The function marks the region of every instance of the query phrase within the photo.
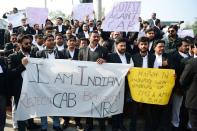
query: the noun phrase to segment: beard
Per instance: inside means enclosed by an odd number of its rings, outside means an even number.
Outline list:
[[[22,51],[25,52],[26,52],[30,53],[31,49],[31,47],[27,47],[27,48],[22,47]]]

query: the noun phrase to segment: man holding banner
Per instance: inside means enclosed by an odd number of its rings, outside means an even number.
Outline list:
[[[107,58],[107,49],[106,49],[103,47],[99,45],[100,36],[99,36],[98,32],[94,31],[90,34],[90,42],[89,46],[85,47],[80,49],[79,54],[79,60],[84,61],[93,61],[99,63],[97,64],[101,64],[105,62],[106,62]],[[93,128],[93,118],[87,118],[86,122],[86,126],[84,130],[85,131],[91,131]],[[106,130],[105,129],[105,123],[104,119],[100,118],[99,120],[99,124],[102,131]]]
[[[148,54],[149,40],[147,37],[141,37],[138,41],[138,43],[139,53],[136,54],[132,56],[133,64],[134,62],[134,67],[149,68],[154,68],[155,56],[151,54]],[[137,120],[137,116],[139,108],[140,103],[133,100],[132,103],[132,107],[130,128],[131,131],[136,131]],[[149,105],[147,104],[143,104],[144,109],[145,113],[145,124],[144,131],[152,131],[151,128],[151,124],[152,124],[150,120],[151,120],[150,115],[149,109]]]
[[[126,39],[122,38],[123,37],[118,37],[115,42],[116,46],[116,53],[113,53],[108,56],[108,62],[111,63],[117,63],[126,64],[130,64],[131,56],[130,54],[126,52]],[[120,114],[112,116],[112,131],[118,131],[119,128],[122,131],[126,131],[128,130],[124,127],[123,122],[124,121],[123,117],[123,113],[121,114]],[[125,81],[125,94],[124,98],[125,96],[124,104],[126,99],[127,101],[127,96],[131,95],[130,94],[129,91],[128,82],[126,78]]]

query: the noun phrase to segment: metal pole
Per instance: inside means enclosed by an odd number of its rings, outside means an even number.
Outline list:
[[[44,5],[45,3],[45,8],[47,8],[47,0],[43,1],[45,2]]]
[[[102,0],[93,0],[94,4],[95,6],[96,4],[96,9],[95,10],[97,14],[97,20],[101,20],[102,14]]]

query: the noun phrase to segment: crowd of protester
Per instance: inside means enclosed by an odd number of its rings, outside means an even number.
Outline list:
[[[167,32],[164,32],[160,19],[156,18],[156,13],[152,13],[152,18],[146,21],[146,20],[139,19],[140,25],[140,32],[109,32],[103,31],[101,27],[103,21],[94,19],[94,20],[86,18],[84,21],[73,20],[64,20],[60,17],[57,17],[54,23],[49,19],[47,19],[45,25],[34,24],[32,28],[27,22],[26,18],[21,19],[21,26],[15,27],[13,29],[12,23],[9,23],[8,28],[2,31],[0,42],[1,55],[0,60],[0,131],[4,131],[6,116],[6,106],[11,100],[13,129],[20,131],[24,131],[27,129],[39,129],[42,131],[47,131],[48,125],[47,117],[41,117],[40,125],[35,123],[33,119],[30,119],[26,121],[15,121],[15,112],[19,101],[23,80],[21,73],[25,70],[25,66],[28,62],[28,57],[36,58],[57,59],[69,59],[83,61],[91,61],[99,63],[97,64],[110,63],[114,63],[131,64],[135,67],[148,68],[155,68],[174,69],[176,73],[175,84],[169,103],[166,105],[155,105],[142,103],[132,100],[127,81],[125,85],[125,94],[124,109],[129,108],[130,114],[125,116],[125,111],[121,114],[113,116],[110,118],[102,118],[98,119],[100,130],[105,131],[106,123],[113,125],[112,126],[112,131],[137,131],[138,121],[141,111],[143,111],[144,131],[186,131],[188,130],[197,131],[196,120],[189,120],[189,114],[193,114],[187,108],[196,109],[195,103],[185,105],[185,101],[187,101],[186,94],[187,85],[181,84],[180,82],[180,78],[186,63],[191,59],[197,57],[197,39],[189,36],[182,38],[179,37],[177,33],[180,25],[171,25],[167,28]],[[63,116],[51,116],[53,123],[53,129],[56,131],[61,131],[69,127],[69,117]],[[85,124],[81,124],[81,118],[74,118],[77,127],[86,131],[94,129],[93,118],[85,118]],[[130,119],[129,129],[125,127],[123,122],[126,117]],[[64,121],[63,125],[60,125],[60,120],[63,119]],[[6,18],[6,14],[4,14],[4,18]]]

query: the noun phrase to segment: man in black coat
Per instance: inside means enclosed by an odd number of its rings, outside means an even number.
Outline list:
[[[67,45],[68,47],[67,48],[63,50],[63,54],[65,58],[65,59],[78,60],[79,49],[75,48],[76,38],[75,36],[71,36],[68,38]]]
[[[56,20],[57,24],[58,25],[53,28],[56,29],[56,33],[58,33],[65,34],[67,30],[69,27],[68,27],[64,25],[63,24],[63,19],[60,17],[59,16]]]
[[[100,37],[98,33],[99,32],[93,31],[90,35],[90,42],[89,46],[82,48],[79,50],[78,60],[85,61],[91,61],[99,63],[97,64],[102,64],[102,63],[106,62],[108,53],[106,48],[103,47],[98,44]],[[85,131],[91,131],[93,128],[93,118],[87,118],[86,122],[86,126],[84,130]],[[101,117],[99,120],[99,124],[102,131],[106,130],[105,129],[105,122]]]
[[[5,124],[6,118],[6,107],[7,95],[8,91],[6,85],[6,81],[5,83],[7,76],[7,67],[5,63],[5,61],[3,57],[0,57],[0,131],[4,131]]]
[[[11,35],[10,42],[5,44],[4,51],[4,55],[7,56],[8,56],[13,53],[18,46],[16,45],[18,44],[17,41],[17,35],[18,34],[14,33],[12,34]]]
[[[32,27],[31,28],[29,24],[27,24],[26,18],[22,18],[24,19],[21,19],[21,24],[22,24],[19,28],[18,26],[17,34],[21,34],[25,35],[29,34],[33,35],[35,31],[34,30]]]
[[[62,53],[63,52],[58,51],[57,48],[55,48],[54,36],[52,35],[48,35],[44,37],[45,50],[44,48],[44,50],[38,51],[36,53],[36,57],[39,58],[54,59],[64,59],[64,57]],[[53,121],[53,129],[56,131],[62,131],[61,127],[60,126],[60,121],[58,116],[54,116],[52,117]],[[41,131],[47,131],[48,125],[47,116],[43,116],[42,118],[41,116]]]
[[[129,64],[130,62],[131,56],[130,54],[126,52],[126,39],[120,37],[118,38],[117,39],[115,43],[116,43],[116,51],[117,49],[116,53],[113,53],[108,56],[108,58],[107,62],[112,63],[116,63]],[[126,131],[126,129],[123,125],[123,120],[124,122],[123,115],[124,114],[120,114],[112,116],[112,131],[118,131],[119,128],[122,131]],[[129,90],[128,82],[126,78],[125,80],[125,94],[128,94]],[[126,97],[128,95],[125,95],[125,99]]]
[[[192,131],[197,131],[197,99],[197,68],[196,69],[197,65],[197,44],[195,44],[194,51],[194,58],[190,59],[187,63],[185,68],[180,78],[180,83],[184,88],[187,92],[186,96],[185,105],[188,110],[189,114],[189,119],[192,127]]]
[[[180,84],[179,80],[184,68],[184,62],[183,64],[184,59],[188,58],[189,56],[188,51],[189,53],[189,41],[186,39],[180,39],[180,41],[181,42],[177,43],[177,51],[176,51],[171,55],[170,56],[168,61],[171,68],[174,69],[175,69],[176,76],[175,85],[173,90],[172,99],[172,121],[171,121],[173,129],[178,129],[182,131],[186,130],[187,128],[187,121],[186,123],[180,122],[183,121],[179,119],[186,119],[184,118],[183,118],[183,114],[180,113],[180,109],[185,105],[181,103],[184,103],[184,99],[185,95],[184,91],[181,85]]]
[[[136,54],[132,56],[132,60],[133,60],[134,67],[149,68],[153,68],[154,66],[155,59],[156,57],[148,52],[149,42],[149,38],[145,37],[141,37],[138,41],[138,43],[139,53]],[[152,125],[150,115],[149,109],[149,105],[148,104],[144,104],[137,102],[133,100],[132,99],[131,108],[132,108],[131,117],[130,130],[132,131],[136,131],[136,127],[138,115],[139,105],[142,104],[144,108],[145,114],[145,125],[144,130],[147,131],[151,131]]]
[[[62,53],[63,53],[65,59],[76,60],[78,60],[79,49],[75,48],[76,38],[75,36],[70,36],[67,40],[67,46],[69,46],[65,49],[64,49]],[[64,120],[63,129],[66,129],[68,127],[69,123],[69,117],[63,117]],[[80,129],[82,129],[82,124],[80,123],[80,119],[79,117],[75,117],[76,126]]]
[[[19,42],[20,44],[20,51],[14,53],[8,56],[8,61],[9,79],[13,82],[9,83],[13,85],[9,85],[12,87],[12,91],[14,98],[16,106],[17,107],[19,100],[22,88],[23,79],[22,76],[22,72],[26,69],[24,65],[24,57],[30,57],[31,45],[31,39],[30,37],[25,35],[25,36],[22,37]],[[25,131],[26,126],[25,121],[17,121],[18,125],[18,130],[23,131]],[[39,128],[39,126],[38,126],[33,123],[33,119],[29,119],[28,122],[28,128]]]

